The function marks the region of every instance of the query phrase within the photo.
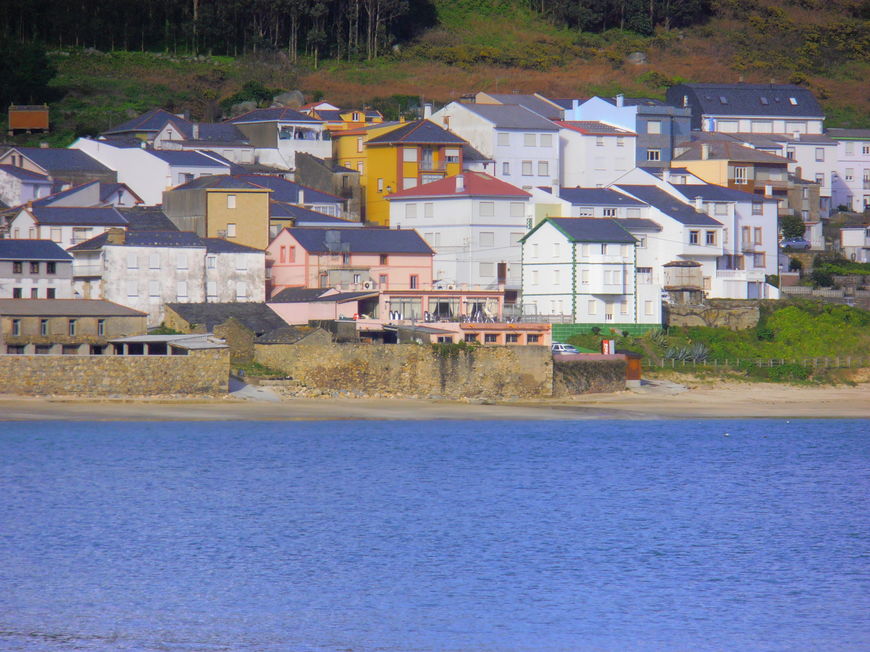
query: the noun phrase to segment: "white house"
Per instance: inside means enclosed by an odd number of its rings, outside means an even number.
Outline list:
[[[621,224],[619,220],[588,218],[548,218],[539,224],[522,239],[522,280],[523,314],[552,319],[565,319],[574,323],[601,324],[613,327],[642,324],[661,324],[661,287],[647,282],[638,285],[635,263],[636,240]]]
[[[148,149],[141,147],[122,147],[107,141],[79,138],[71,147],[86,152],[94,159],[117,172],[118,181],[125,184],[147,205],[161,204],[163,191],[192,180],[200,176],[230,174],[232,165],[220,157],[197,151],[177,151]]]
[[[0,239],[0,298],[33,299],[73,299],[72,282],[72,256],[56,244],[47,240],[16,240]]]
[[[265,251],[211,238],[201,238],[194,233],[165,231],[128,231],[114,229],[70,249],[75,259],[73,272],[75,289],[82,297],[108,300],[148,313],[148,326],[158,326],[164,319],[165,303],[191,303],[262,302],[265,298]]]
[[[562,186],[604,187],[635,167],[636,134],[628,130],[601,122],[558,121],[554,123],[560,127],[559,133],[561,168],[560,182]]]
[[[296,152],[307,153],[320,158],[329,158],[332,153],[331,135],[324,122],[289,108],[256,109],[226,121],[236,127],[254,147],[255,163],[284,170],[294,169]]]
[[[97,181],[92,181],[45,197],[34,202],[44,206],[65,207],[98,207],[103,206],[126,207],[132,207],[142,203],[141,199],[124,184],[120,183],[109,183]]]
[[[128,223],[125,217],[114,207],[65,207],[45,206],[41,204],[32,204],[21,208],[12,220],[9,229],[10,237],[14,239],[44,239],[53,241],[64,249],[103,233],[113,227],[126,227]]]
[[[390,205],[390,223],[393,228],[414,228],[434,251],[434,279],[444,286],[471,285],[494,289],[500,287],[518,290],[521,282],[520,267],[521,247],[519,242],[530,224],[531,217],[528,192],[480,172],[465,173],[400,191],[386,197]]]
[[[452,102],[432,115],[432,120],[464,139],[474,148],[495,162],[495,177],[525,190],[541,185],[548,186],[558,185],[560,176],[559,127],[535,112],[519,105],[475,104]]]
[[[870,129],[829,129],[827,135],[837,143],[835,176],[832,181],[832,202],[834,209],[842,205],[853,211],[859,212],[870,208]]]
[[[53,183],[47,175],[31,171],[14,165],[5,164],[0,166],[0,202],[9,207],[18,206],[27,202],[47,196],[51,193]]]
[[[840,247],[842,254],[851,260],[862,263],[866,263],[870,262],[870,226],[864,225],[852,227],[842,227],[840,231]]]

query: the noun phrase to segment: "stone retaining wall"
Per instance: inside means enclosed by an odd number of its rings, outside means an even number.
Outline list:
[[[554,363],[554,396],[561,396],[591,393],[598,393],[622,391],[626,389],[626,359],[612,360],[580,360],[560,360]]]
[[[437,396],[447,398],[482,397],[490,398],[509,397],[527,398],[551,396],[553,391],[553,360],[548,348],[533,346],[489,346],[464,350],[457,348],[410,344],[404,345],[352,344],[310,345],[306,346],[257,344],[254,349],[256,362],[281,371],[311,390],[355,392],[367,395]]]
[[[679,305],[669,304],[665,305],[665,325],[671,327],[712,327],[727,328],[731,330],[742,330],[756,327],[760,317],[760,308],[763,300],[715,299],[710,299],[701,305]]]
[[[32,395],[64,395],[105,396],[120,395],[143,396],[169,394],[221,394],[227,391],[229,368],[229,349],[192,351],[187,355],[152,356],[70,355],[0,355],[0,393]]]

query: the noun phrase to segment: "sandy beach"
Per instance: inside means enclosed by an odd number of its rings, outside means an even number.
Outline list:
[[[240,400],[235,398],[87,399],[71,397],[40,397],[0,396],[0,421],[43,420],[146,420],[173,421],[206,420],[331,420],[339,419],[400,420],[456,419],[467,420],[500,420],[717,418],[870,418],[870,383],[848,386],[803,387],[772,384],[721,383],[713,385],[689,385],[685,387],[653,387],[607,394],[589,394],[563,399],[506,402],[349,398],[290,399],[278,402]]]

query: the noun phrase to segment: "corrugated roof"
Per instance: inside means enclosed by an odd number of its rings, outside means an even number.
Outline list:
[[[34,205],[29,210],[40,224],[51,225],[90,225],[113,226],[127,226],[127,220],[113,207],[61,207]]]
[[[0,165],[0,172],[3,172],[19,179],[31,182],[39,182],[49,184],[51,182],[46,175],[30,171],[23,168],[6,164]]]
[[[758,84],[747,84],[687,83],[670,87],[666,94],[668,102],[675,106],[682,106],[684,96],[688,96],[690,105],[698,105],[702,114],[711,115],[782,116],[789,117],[824,117],[824,111],[810,90],[794,85]]]
[[[643,206],[643,203],[624,194],[608,188],[568,188],[562,187],[559,191],[559,197],[575,206]]]
[[[248,302],[234,302],[232,303],[167,303],[169,307],[189,323],[204,326],[209,332],[232,317],[258,335],[286,326],[286,322],[264,303]]]
[[[523,129],[554,132],[558,131],[558,127],[542,116],[520,105],[512,105],[460,104],[465,108],[492,123],[498,128],[509,129]]]
[[[601,135],[636,136],[635,132],[598,121],[554,121],[554,124],[586,135]]]
[[[51,240],[11,239],[0,239],[0,260],[25,260],[72,261],[72,256]]]
[[[446,130],[429,120],[416,120],[368,140],[366,145],[395,144],[451,144],[460,145],[464,144],[465,140]]]
[[[576,242],[616,243],[633,244],[637,241],[627,230],[620,225],[618,220],[595,218],[548,218],[547,220],[568,237],[569,241]]]
[[[257,109],[235,117],[224,122],[239,124],[240,123],[267,122],[292,122],[315,123],[321,123],[322,121],[309,116],[289,108],[271,108],[267,109]]]
[[[474,197],[478,196],[493,197],[508,197],[525,199],[531,196],[529,193],[508,183],[481,172],[466,171],[461,175],[453,176],[399,191],[387,196],[387,200],[432,197]],[[458,190],[459,180],[461,176],[463,188]]]
[[[619,185],[617,187],[659,210],[666,215],[685,225],[712,226],[721,226],[721,223],[706,214],[696,211],[693,206],[679,200],[663,190],[655,186],[633,185]]]
[[[45,170],[50,174],[66,172],[79,172],[112,173],[111,170],[81,150],[73,149],[48,148],[17,147],[16,150]]]
[[[336,229],[313,227],[295,227],[285,229],[310,253],[339,253],[412,254],[433,254],[434,252],[420,235],[415,230],[405,230],[376,228]]]
[[[97,317],[126,316],[140,316],[145,317],[146,313],[104,300],[80,299],[0,299],[0,315],[13,316],[29,316],[50,317],[54,316],[71,317],[80,317],[93,316]]]

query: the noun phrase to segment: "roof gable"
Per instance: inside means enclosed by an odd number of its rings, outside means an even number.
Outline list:
[[[48,148],[16,147],[15,150],[48,173],[79,172],[111,173],[111,170],[81,150],[75,149]]]
[[[460,146],[464,144],[465,140],[446,130],[427,119],[411,122],[365,141],[367,145],[396,144],[454,144]]]

